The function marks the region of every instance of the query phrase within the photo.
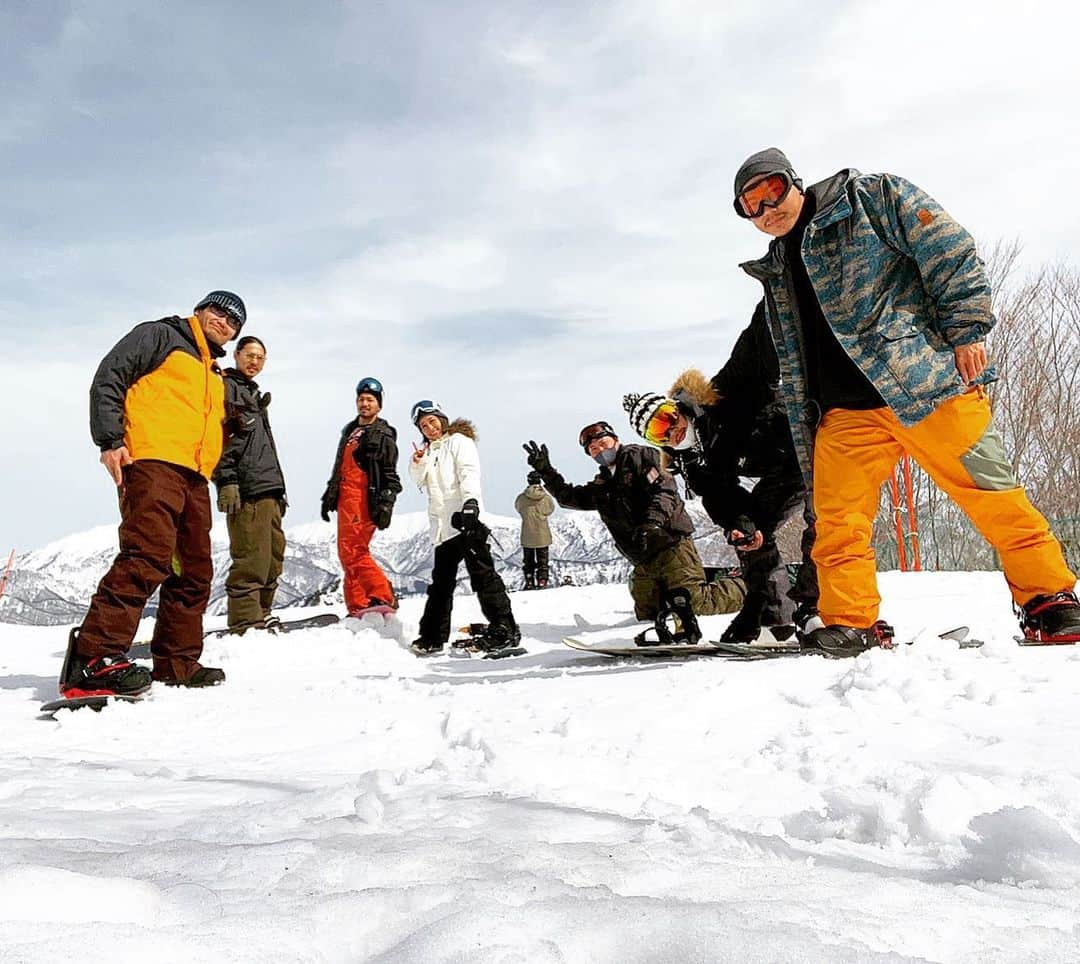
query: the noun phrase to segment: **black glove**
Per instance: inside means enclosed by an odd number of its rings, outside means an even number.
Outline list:
[[[479,507],[476,499],[470,498],[465,501],[461,510],[452,514],[451,519],[451,525],[466,535],[470,535],[480,528]]]
[[[371,519],[379,530],[386,530],[390,525],[392,517],[393,503],[380,502],[375,504],[371,511]]]
[[[336,510],[335,500],[328,489],[323,495],[321,499],[321,517],[324,522],[330,522],[329,512]]]
[[[668,545],[670,541],[669,534],[659,526],[653,523],[649,523],[639,527],[635,530],[633,539],[635,548],[640,556],[647,559],[653,557]]]
[[[726,533],[727,540],[728,544],[738,549],[750,544],[754,539],[757,532],[757,528],[754,522],[746,516],[741,516],[735,519],[733,526]],[[742,537],[734,537],[733,533],[737,531],[742,532]]]
[[[527,462],[534,469],[542,474],[551,470],[552,466],[546,444],[538,444],[531,440],[522,446],[527,454]]]

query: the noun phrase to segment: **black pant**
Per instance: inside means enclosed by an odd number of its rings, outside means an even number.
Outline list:
[[[794,606],[804,602],[816,605],[818,597],[817,574],[811,555],[815,537],[815,520],[811,494],[803,483],[797,468],[782,462],[775,471],[766,472],[752,491],[754,521],[763,535],[764,543],[759,549],[739,554],[748,592],[747,605],[761,608],[761,625],[778,625],[790,622]],[[776,532],[801,507],[805,526],[801,540],[802,562],[795,584],[789,589],[789,580],[775,540]]]
[[[487,538],[487,530],[483,529],[473,537],[461,534],[435,547],[431,583],[427,591],[427,601],[420,622],[420,638],[426,641],[444,643],[449,640],[452,605],[459,564],[464,561],[473,590],[477,595],[484,617],[492,627],[517,628],[503,581],[496,571]]]
[[[523,569],[526,580],[534,578],[546,582],[549,578],[549,547],[543,547],[535,548],[523,547]]]

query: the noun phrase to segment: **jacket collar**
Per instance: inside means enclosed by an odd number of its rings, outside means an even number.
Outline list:
[[[249,386],[258,391],[259,387],[257,382],[253,379],[248,377],[234,367],[229,367],[223,371],[224,376],[245,385]]]

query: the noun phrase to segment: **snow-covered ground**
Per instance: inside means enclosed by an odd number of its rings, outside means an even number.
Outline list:
[[[205,661],[226,668],[228,684],[208,692],[156,689],[145,703],[37,718],[37,703],[53,697],[65,634],[58,628],[0,626],[0,960],[279,961],[1080,961],[1080,647],[1021,649],[999,574],[884,575],[885,615],[915,644],[850,660],[627,662],[572,651],[559,643],[583,621],[598,626],[626,618],[630,599],[621,586],[567,588],[513,597],[530,654],[512,660],[417,659],[392,640],[341,625],[274,638],[263,634],[209,641]],[[933,634],[963,622],[988,642],[981,650],[963,650]],[[412,634],[422,599],[403,605],[404,631]],[[479,618],[474,597],[456,606],[455,622]],[[704,621],[716,633],[725,619]]]

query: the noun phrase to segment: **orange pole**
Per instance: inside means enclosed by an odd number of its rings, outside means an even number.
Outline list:
[[[922,571],[919,544],[917,516],[914,501],[911,462],[910,457],[906,455],[902,458],[908,517],[908,527],[911,540],[911,548],[913,567],[913,571]]]
[[[905,539],[902,522],[898,479],[895,465],[891,473],[890,483],[891,499],[894,517],[897,543],[898,563],[901,571],[907,571]]]

